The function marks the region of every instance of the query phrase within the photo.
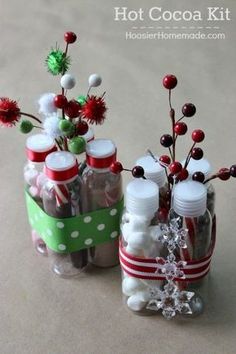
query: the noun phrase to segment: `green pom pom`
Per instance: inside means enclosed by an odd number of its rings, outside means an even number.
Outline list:
[[[68,148],[71,153],[75,154],[79,154],[85,151],[86,143],[84,138],[80,137],[75,137],[71,139],[68,145]]]
[[[27,120],[23,120],[20,122],[20,126],[19,127],[21,132],[25,134],[26,134],[32,131],[33,127],[33,125],[31,121]]]
[[[48,55],[46,59],[46,64],[49,72],[54,75],[64,74],[68,69],[70,64],[70,57],[65,55],[60,49],[54,49],[56,50],[52,50]]]
[[[86,102],[86,96],[82,95],[78,96],[77,100],[80,104],[82,107]]]
[[[61,119],[63,120],[60,120],[59,124],[59,128],[62,132],[67,133],[71,133],[74,127],[73,123],[65,119]]]

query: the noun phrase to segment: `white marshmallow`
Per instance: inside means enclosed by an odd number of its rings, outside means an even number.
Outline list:
[[[149,234],[152,240],[154,241],[158,241],[159,236],[163,233],[162,232],[159,226],[158,225],[156,226],[150,226],[149,229]]]
[[[149,237],[148,233],[140,232],[134,232],[130,234],[127,241],[129,246],[132,248],[140,250],[141,249],[146,249],[149,247],[150,243]]]
[[[31,186],[28,191],[30,191],[28,192],[32,195],[31,196],[35,198],[35,197],[39,197],[40,195],[40,193],[37,187],[35,186]]]
[[[39,173],[34,169],[29,169],[24,172],[24,179],[27,184],[31,186],[36,186],[36,181]]]
[[[122,284],[122,291],[126,296],[130,296],[134,294],[139,290],[143,290],[146,286],[142,281],[136,278],[131,277],[127,277],[123,279]]]
[[[128,245],[126,247],[126,252],[132,255],[137,256],[142,256],[142,254],[143,252],[139,250],[133,248]]]
[[[140,311],[145,307],[146,303],[147,302],[142,301],[142,297],[138,294],[133,294],[135,295],[130,296],[127,301],[127,305],[131,310],[136,311]]]

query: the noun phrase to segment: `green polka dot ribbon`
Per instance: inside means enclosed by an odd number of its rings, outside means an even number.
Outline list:
[[[49,248],[59,253],[68,253],[87,248],[113,240],[119,236],[120,228],[120,217],[124,204],[123,199],[111,207],[102,209],[96,211],[73,217],[60,219],[52,217],[46,214],[28,193],[25,191],[26,202],[29,221],[31,226],[41,237]]]

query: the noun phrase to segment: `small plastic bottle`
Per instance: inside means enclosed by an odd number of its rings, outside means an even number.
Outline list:
[[[180,182],[174,187],[173,196],[173,205],[168,217],[171,220],[177,219],[178,226],[188,230],[186,242],[188,248],[184,249],[178,249],[176,252],[182,261],[192,261],[201,259],[207,255],[211,244],[212,220],[211,215],[207,208],[207,192],[205,186],[201,183],[189,180],[189,181]],[[201,295],[203,296],[206,289],[206,284],[207,276],[206,276],[200,280],[185,282],[179,282],[179,286],[181,290],[196,291],[195,295],[191,301],[190,305],[193,315],[201,313],[203,309],[203,301]]]
[[[204,158],[203,158],[199,160],[190,159],[189,163],[187,167],[190,177],[196,172],[198,171],[202,172],[205,176],[205,180],[208,179],[211,173],[211,166],[208,160]],[[207,191],[207,208],[210,212],[213,219],[214,218],[215,212],[215,190],[213,185],[211,182],[207,182],[209,183],[206,183]],[[185,161],[182,162],[185,163]]]
[[[38,204],[41,208],[43,207],[41,189],[42,191],[42,186],[45,180],[45,176],[43,172],[43,168],[45,160],[48,154],[52,152],[57,150],[55,143],[53,139],[47,135],[43,134],[36,134],[27,138],[26,143],[26,155],[28,160],[24,167],[24,176],[25,186],[27,191],[31,196]],[[47,249],[46,245],[36,231],[32,229],[31,233],[32,237],[32,241],[35,248],[38,253],[42,255],[47,255]]]
[[[161,256],[161,252],[160,243],[153,239],[153,231],[158,227],[155,216],[159,206],[159,189],[156,183],[149,180],[139,179],[135,179],[127,185],[125,197],[126,203],[126,207],[123,212],[121,227],[121,243],[120,256],[122,271],[122,290],[124,297],[124,301],[128,308],[138,314],[147,315],[155,313],[145,308],[150,298],[149,288],[153,286],[160,288],[162,281],[156,280],[145,280],[131,275],[126,267],[126,263],[127,257],[136,257],[144,259],[147,258],[154,258],[154,263],[156,257]]]
[[[113,174],[109,169],[110,165],[116,160],[116,154],[117,150],[115,145],[111,140],[105,139],[95,139],[87,144],[86,151],[86,160],[87,166],[82,175],[85,188],[85,198],[87,203],[85,212],[90,212],[105,208],[112,206],[121,200],[123,195],[122,190],[122,179],[121,174]],[[97,245],[89,249],[91,263],[96,266],[103,267],[111,267],[119,264],[119,245],[118,236],[115,239],[103,244]]]
[[[79,173],[77,161],[74,155],[66,151],[59,151],[48,155],[45,161],[45,173],[48,179],[43,188],[43,204],[45,212],[49,215],[60,219],[76,216],[82,214],[83,184],[81,177],[77,174]],[[49,255],[52,259],[52,270],[58,275],[64,277],[70,277],[78,275],[88,265],[88,253],[87,249],[69,253],[58,253],[52,250],[48,249]]]
[[[158,161],[157,162],[149,155],[147,155],[140,158],[136,161],[136,164],[144,168],[146,178],[154,182],[158,185],[159,189],[159,204],[160,210],[158,214],[158,218],[159,217],[161,222],[165,222],[167,218],[168,214],[169,206],[169,201],[170,197],[168,191],[168,187],[167,178],[165,173],[165,169],[160,165]]]

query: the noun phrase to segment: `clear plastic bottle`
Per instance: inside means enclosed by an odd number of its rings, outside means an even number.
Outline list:
[[[212,171],[211,166],[208,160],[204,158],[203,158],[199,160],[190,159],[189,163],[187,167],[190,177],[196,172],[198,171],[202,172],[205,176],[205,180],[208,179]],[[210,181],[206,184],[207,190],[207,208],[210,212],[212,217],[213,218],[215,214],[215,190],[213,185]],[[184,165],[185,161],[183,161]]]
[[[48,179],[43,188],[43,204],[45,212],[49,215],[58,218],[66,218],[76,216],[82,214],[83,188],[83,183],[81,178],[78,174],[79,171],[77,161],[74,155],[66,151],[59,151],[48,155],[45,161],[45,173]],[[87,249],[69,253],[58,253],[52,250],[48,249],[48,252],[52,259],[52,270],[58,275],[64,277],[70,277],[78,275],[88,264],[88,253]]]
[[[45,160],[48,154],[52,152],[57,150],[55,143],[53,139],[47,135],[43,134],[36,134],[27,138],[26,143],[26,155],[28,160],[24,167],[24,178],[26,190],[42,209],[43,207],[42,196],[41,192],[43,184],[45,180],[45,176],[43,172],[43,168]],[[47,248],[44,242],[34,229],[32,229],[31,234],[34,247],[39,254],[43,255],[47,255]]]
[[[90,212],[112,206],[121,200],[123,195],[122,190],[122,181],[121,174],[114,174],[109,170],[110,164],[116,160],[116,146],[111,140],[105,139],[95,139],[87,144],[86,151],[86,159],[87,167],[84,171],[83,176],[82,175],[85,188],[85,198],[87,203],[85,212]],[[119,264],[119,241],[117,236],[115,239],[106,243],[98,245],[89,249],[91,263],[96,266],[103,267],[111,267]]]
[[[154,237],[157,233],[159,227],[156,223],[156,218],[155,216],[159,206],[159,189],[156,183],[146,179],[135,179],[127,185],[125,197],[126,201],[126,207],[123,212],[121,227],[121,234],[120,257],[122,272],[122,286],[123,298],[125,303],[129,309],[138,314],[145,315],[154,314],[155,312],[149,310],[145,307],[150,299],[149,287],[161,287],[163,281],[157,280],[145,280],[130,273],[126,262],[127,258],[138,257],[139,259],[154,258],[161,256],[162,249],[160,243]]]
[[[136,161],[136,164],[144,168],[146,178],[154,182],[158,185],[159,189],[159,208],[158,217],[162,223],[167,221],[168,213],[170,205],[170,194],[168,191],[168,186],[167,179],[165,171],[165,169],[159,164],[158,159],[155,161],[152,156],[148,155],[141,157]]]
[[[176,256],[178,257],[183,261],[189,261],[199,260],[206,256],[207,256],[211,243],[212,223],[212,219],[210,213],[207,208],[207,192],[205,186],[201,183],[189,180],[189,181],[180,182],[174,187],[173,196],[173,205],[169,215],[170,222],[172,220],[177,220],[178,228],[183,228],[188,230],[186,239],[187,249],[178,249]],[[196,315],[202,312],[204,303],[202,298],[206,296],[205,292],[207,288],[207,276],[206,276],[200,280],[194,281],[186,281],[178,283],[180,290],[194,291],[195,295],[192,299],[190,305],[193,315]]]

